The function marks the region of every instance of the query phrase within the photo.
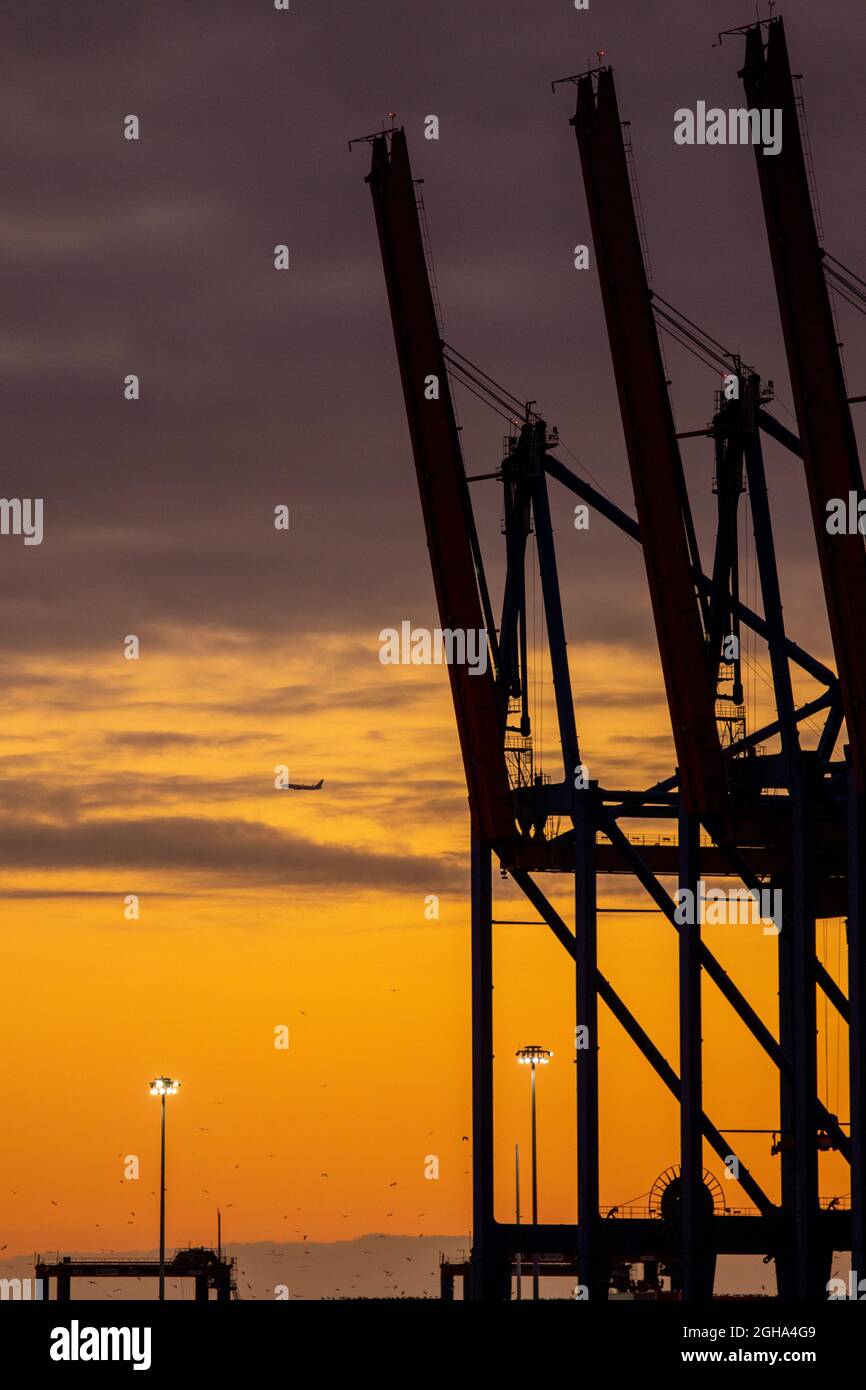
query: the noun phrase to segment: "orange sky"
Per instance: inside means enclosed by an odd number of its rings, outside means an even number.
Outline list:
[[[159,1106],[146,1087],[161,1069],[184,1082],[169,1106],[169,1244],[212,1240],[218,1202],[230,1240],[333,1239],[370,1231],[463,1233],[470,1225],[468,942],[465,797],[444,669],[381,667],[373,633],[363,662],[358,640],[324,639],[296,655],[218,639],[191,652],[165,636],[144,645],[138,663],[117,659],[87,672],[55,660],[29,663],[17,676],[34,683],[50,718],[34,702],[7,717],[2,748],[19,778],[42,794],[36,820],[61,824],[73,803],[99,841],[99,821],[196,816],[228,823],[235,844],[247,823],[335,848],[333,882],[267,882],[269,873],[184,864],[162,872],[101,866],[7,870],[2,910],[5,1000],[0,1022],[8,1129],[0,1160],[7,1248],[144,1248],[156,1241]],[[498,1215],[509,1220],[513,1205],[513,1145],[519,1141],[528,1164],[528,1079],[512,1055],[525,1042],[542,1042],[556,1054],[540,1079],[541,1216],[564,1221],[574,1216],[573,985],[569,960],[545,927],[507,926],[496,935]],[[597,646],[583,649],[575,681],[583,750],[592,774],[615,786],[624,757],[634,766],[633,786],[666,770],[665,721],[652,660]],[[677,1116],[671,1098],[601,1006],[603,1202],[618,1203],[646,1193],[658,1172],[677,1159]],[[603,916],[599,965],[676,1067],[675,933],[657,916]],[[706,1109],[718,1126],[772,1125],[776,1116],[773,1071],[719,996],[705,983]],[[706,939],[773,1028],[775,942],[754,927],[706,927]],[[845,1045],[830,1014],[829,1107],[846,1120]],[[384,853],[411,867],[412,884],[357,883],[355,852],[373,866]],[[772,1195],[778,1191],[778,1160],[769,1158],[769,1135],[738,1140],[745,1160]],[[297,778],[325,777],[321,794],[275,792],[273,767],[285,761]],[[601,902],[646,904],[624,879],[601,881]],[[496,875],[497,916],[534,916]],[[833,1156],[823,1159],[825,1196],[847,1190],[844,1166]],[[292,690],[304,688],[313,669],[322,683],[319,702],[293,709]],[[837,972],[839,922],[828,924],[827,968]],[[542,885],[568,918],[567,879]],[[141,1157],[140,1181],[123,1180],[124,1155]],[[124,920],[124,895],[140,894],[140,921]],[[440,893],[440,920],[424,919],[426,893]],[[440,1179],[424,1180],[425,1157],[439,1157]],[[289,1050],[274,1049],[274,1028],[290,1028]],[[737,1184],[724,1184],[730,1206],[745,1204]],[[605,706],[604,692],[616,679],[620,704]],[[93,697],[82,703],[78,683],[87,680]],[[350,677],[356,696],[341,705]],[[254,720],[250,705],[272,712]]]

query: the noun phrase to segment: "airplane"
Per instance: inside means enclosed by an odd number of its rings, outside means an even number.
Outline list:
[[[306,791],[314,791],[322,788],[324,779],[320,779],[316,784],[288,784],[288,789]]]

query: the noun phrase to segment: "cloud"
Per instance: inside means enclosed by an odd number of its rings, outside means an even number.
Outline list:
[[[575,17],[549,17],[541,28],[522,4],[506,4],[498,24],[525,44],[491,48],[491,20],[447,0],[409,20],[383,1],[333,0],[331,22],[343,41],[330,49],[323,89],[320,19],[297,5],[290,17],[218,0],[124,6],[122,19],[95,0],[9,25],[0,137],[13,199],[0,218],[0,246],[16,265],[5,298],[0,353],[6,491],[46,498],[46,539],[37,556],[0,544],[0,639],[6,652],[56,644],[85,656],[139,627],[194,640],[210,632],[302,637],[324,631],[376,631],[431,604],[432,588],[361,148],[350,159],[344,141],[380,120],[378,93],[388,91],[409,128],[417,174],[424,177],[448,338],[519,395],[533,396],[628,511],[631,492],[597,282],[572,269],[570,249],[586,217],[567,109],[542,97]],[[719,198],[717,163],[703,158],[680,180],[667,96],[686,76],[713,91],[738,84],[707,45],[693,6],[671,3],[681,43],[674,51],[648,20],[613,15],[610,40],[623,52],[622,90],[639,130],[642,183],[662,283],[687,281],[700,321],[757,358],[785,393],[778,324],[769,285],[752,165],[726,165],[743,196]],[[577,543],[563,509],[557,535],[570,640],[605,637],[646,648],[653,640],[641,561],[601,522]],[[476,472],[499,461],[501,424],[463,394],[459,400],[467,458]],[[809,53],[853,115],[863,95],[849,54],[835,40]],[[684,427],[706,418],[716,381],[686,375],[679,359],[672,367]],[[509,101],[480,103],[442,43],[452,26],[465,62],[478,61]],[[498,488],[477,492],[492,585],[501,563]],[[440,142],[421,139],[428,44],[443,112]],[[802,518],[777,487],[779,554],[803,547]],[[730,262],[746,266],[749,293],[733,298],[706,267]],[[669,199],[714,207],[717,219],[678,226]],[[822,166],[822,195],[850,200],[849,180]],[[713,516],[709,476],[695,472],[699,524]],[[274,537],[268,511],[278,501],[292,507],[292,532]],[[120,383],[130,370],[141,376],[142,400],[123,403]],[[142,117],[141,140],[125,142],[120,123],[129,110]],[[292,270],[273,270],[273,246],[290,244]],[[802,583],[806,622],[816,586]],[[637,43],[650,66],[627,62]]]
[[[246,886],[252,881],[262,885],[307,888],[348,888],[432,892],[442,889],[466,889],[465,873],[455,855],[430,857],[319,843],[259,822],[235,818],[216,820],[198,817],[156,817],[139,819],[94,819],[63,825],[17,819],[0,823],[0,868],[11,870],[109,870],[170,872]]]

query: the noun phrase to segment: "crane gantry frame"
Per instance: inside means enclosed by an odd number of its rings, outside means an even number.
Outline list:
[[[710,1296],[718,1253],[754,1253],[775,1258],[780,1296],[825,1298],[833,1250],[850,1249],[856,1271],[866,1263],[866,983],[864,853],[866,845],[866,661],[855,622],[866,598],[866,560],[862,537],[827,534],[826,502],[864,489],[822,263],[781,17],[745,26],[744,86],[750,103],[782,109],[784,148],[772,159],[755,152],[799,428],[799,439],[769,412],[770,385],[708,338],[703,343],[737,384],[732,399],[719,399],[710,429],[716,459],[718,520],[712,574],[702,570],[658,338],[659,325],[696,331],[649,290],[612,70],[603,66],[577,76],[575,128],[636,506],[632,519],[557,459],[545,421],[530,410],[499,471],[504,493],[506,569],[501,619],[495,624],[473,514],[448,375],[460,366],[442,341],[404,130],[396,128],[372,137],[372,193],[440,619],[446,629],[487,630],[491,661],[483,674],[452,663],[449,673],[470,804],[472,917],[473,1227],[470,1297],[507,1298],[513,1254],[572,1253],[590,1298],[606,1297],[612,1261],[643,1251],[669,1261],[686,1298]],[[493,860],[495,856],[575,962],[576,1023],[590,1042],[577,1052],[577,1225],[517,1226],[495,1220],[493,1196]],[[644,791],[611,789],[582,777],[547,480],[563,485],[642,546],[677,759],[675,774]],[[673,1235],[653,1219],[599,1217],[598,1000],[604,1002],[680,1105],[680,1230]],[[779,1073],[782,1201],[774,1203],[702,1108],[701,974],[712,980]],[[679,934],[679,1073],[673,1068],[597,964],[596,879],[603,872],[633,875]],[[786,906],[778,943],[779,1019],[775,1034],[701,939],[700,924],[681,925],[662,875],[696,894],[702,875],[737,877],[748,889],[779,885]],[[764,433],[803,461],[838,675],[794,642],[785,629],[761,442]],[[515,714],[526,737],[526,541],[534,528],[563,764],[562,781],[508,774],[507,719]],[[778,716],[770,724],[722,743],[715,709],[729,643],[745,626],[767,642]],[[817,1096],[817,989],[850,1026],[850,1137]],[[714,1214],[705,1208],[703,1141],[736,1172],[755,1215]],[[752,612],[739,596],[736,517],[746,479],[764,612]],[[848,924],[849,998],[816,957],[816,918],[844,915]],[[820,1205],[817,1153],[830,1144],[851,1162],[851,1211]],[[533,876],[550,870],[574,874],[574,930],[568,928]],[[637,845],[622,824],[652,817],[677,821],[678,844]],[[822,683],[822,695],[796,707],[791,662]],[[825,718],[816,750],[801,747],[798,727],[817,712]],[[844,717],[849,741],[843,758],[834,757]],[[751,755],[775,736],[781,751]],[[572,828],[547,834],[560,815]],[[739,663],[735,657],[733,702],[738,703]]]

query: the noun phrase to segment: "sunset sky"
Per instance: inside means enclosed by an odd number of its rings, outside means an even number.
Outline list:
[[[219,1203],[230,1240],[341,1239],[371,1231],[464,1235],[470,1226],[468,814],[446,672],[378,663],[380,629],[437,622],[368,188],[368,148],[346,149],[396,110],[425,192],[448,340],[561,428],[566,465],[592,474],[629,513],[633,507],[596,275],[574,271],[573,245],[591,239],[571,128],[573,91],[549,86],[605,48],[633,138],[656,288],[777,384],[776,415],[792,428],[791,404],[751,149],[674,146],[673,110],[696,101],[739,106],[742,40],[712,46],[718,30],[750,20],[751,4],[596,0],[581,14],[566,0],[364,0],[294,0],[286,15],[262,0],[31,1],[5,29],[1,135],[7,190],[0,221],[4,313],[0,341],[5,496],[44,497],[44,544],[0,538],[0,974],[5,1138],[0,1150],[0,1241],[9,1251],[153,1247],[157,1236],[159,1112],[147,1083],[162,1070],[184,1082],[169,1106],[169,1244],[211,1242]],[[674,765],[640,549],[597,517],[578,533],[569,495],[552,496],[583,759],[606,786],[641,788]],[[535,1041],[556,1053],[540,1082],[543,1220],[574,1219],[573,969],[545,927],[506,926],[496,936],[498,1215],[512,1217],[514,1142],[528,1154],[528,1080],[513,1051]],[[828,247],[855,266],[862,251],[862,6],[787,0],[784,11],[793,66],[802,71]],[[625,1204],[679,1157],[674,1102],[602,1007],[602,1201]],[[600,967],[676,1067],[676,936],[663,919],[617,913],[601,918]],[[771,1126],[778,1119],[774,1072],[710,984],[705,984],[705,1108],[720,1128]],[[800,466],[769,444],[766,454],[789,633],[832,665]],[[753,927],[714,927],[707,942],[775,1028],[775,941]],[[714,375],[668,345],[678,429],[701,429],[713,411]],[[501,459],[502,421],[458,393],[468,471],[491,472]],[[821,1099],[847,1120],[845,1037],[819,999]],[[707,566],[712,530],[712,449],[705,440],[683,444]],[[492,483],[473,494],[497,604],[501,573],[500,494]],[[770,717],[767,653],[758,645],[749,679],[750,728]],[[740,1152],[773,1196],[780,1179],[768,1136],[746,1137]],[[862,334],[842,313],[849,388],[866,391]],[[544,768],[557,771],[550,695],[536,704]],[[818,924],[822,957],[840,981],[840,922]],[[824,1196],[847,1192],[848,1169],[833,1155],[821,1159]],[[602,882],[603,904],[646,906],[628,879]],[[276,765],[325,788],[309,795],[274,790]],[[497,916],[534,915],[497,875]],[[746,601],[755,604],[754,547],[743,526]],[[568,880],[542,884],[569,921]],[[141,400],[123,400],[126,374],[141,376]],[[123,1180],[124,1156],[140,1156],[141,1180]],[[440,141],[423,140],[426,114],[439,114]],[[140,140],[122,138],[126,114],[140,116]],[[278,243],[290,246],[291,270],[272,267]],[[124,919],[126,895],[140,895],[140,920]],[[140,660],[123,659],[126,635],[140,637]],[[278,504],[290,507],[290,530],[273,529]],[[424,1180],[425,1156],[439,1157],[440,1180]],[[425,919],[426,895],[440,896],[440,920]],[[724,1184],[730,1206],[747,1205],[737,1184]],[[278,1025],[290,1028],[289,1050],[273,1047]]]

